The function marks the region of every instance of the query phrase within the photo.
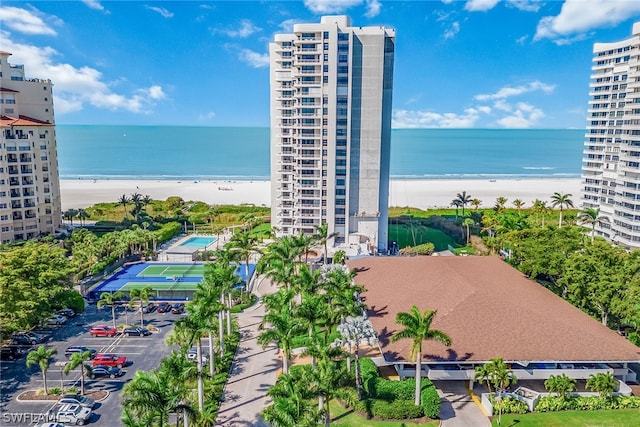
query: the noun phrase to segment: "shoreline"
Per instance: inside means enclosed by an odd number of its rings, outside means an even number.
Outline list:
[[[92,178],[60,179],[62,210],[84,208],[103,202],[116,202],[123,194],[129,196],[135,192],[159,200],[165,200],[173,195],[181,197],[186,201],[200,201],[210,204],[251,204],[259,206],[270,206],[271,187],[269,179],[193,179],[189,178],[163,179],[117,179],[113,177]],[[451,201],[460,193],[464,191],[472,198],[477,198],[482,201],[481,207],[492,207],[497,197],[507,197],[507,207],[517,198],[521,199],[527,208],[536,198],[548,202],[553,192],[570,193],[577,207],[580,193],[580,177],[523,177],[517,176],[503,177],[487,175],[482,177],[394,178],[390,179],[389,206],[408,206],[422,209],[451,206]]]

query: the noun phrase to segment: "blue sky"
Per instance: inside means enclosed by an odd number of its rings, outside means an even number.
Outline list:
[[[62,124],[188,125],[201,126],[269,126],[268,44],[276,33],[290,32],[294,22],[318,22],[323,14],[349,14],[354,26],[383,25],[396,29],[393,111],[393,127],[516,128],[585,128],[593,43],[615,41],[630,38],[633,22],[640,21],[640,0],[581,0],[547,1],[528,0],[408,1],[362,0],[248,1],[22,1],[2,0],[0,7],[0,50],[11,52],[10,62],[25,65],[28,78],[49,78],[53,81],[56,122]]]

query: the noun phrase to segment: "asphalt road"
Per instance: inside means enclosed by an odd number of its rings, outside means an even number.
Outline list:
[[[110,427],[122,425],[119,420],[122,410],[120,406],[121,398],[120,393],[124,384],[133,378],[136,370],[149,370],[158,366],[160,360],[167,356],[172,349],[165,344],[165,339],[173,324],[181,316],[168,313],[153,313],[144,315],[145,325],[152,325],[158,328],[158,332],[146,337],[124,337],[118,336],[114,338],[91,337],[88,333],[90,326],[100,324],[111,325],[111,309],[107,307],[99,310],[93,305],[87,307],[86,311],[69,319],[66,325],[42,329],[50,336],[44,344],[56,348],[58,352],[51,361],[47,376],[48,387],[60,387],[62,379],[66,388],[74,384],[79,388],[80,369],[71,372],[66,376],[61,375],[62,363],[69,361],[64,354],[67,347],[74,345],[83,345],[104,352],[115,353],[127,357],[127,365],[124,369],[125,375],[117,379],[99,378],[94,380],[86,379],[85,390],[94,390],[98,389],[110,391],[110,397],[96,405],[89,425]],[[16,397],[24,391],[42,389],[43,385],[41,372],[37,366],[26,367],[25,356],[15,361],[0,361],[0,426],[23,426],[45,421],[41,416],[56,402],[17,402]],[[126,313],[121,309],[118,313],[118,323],[140,323],[140,315],[130,311]]]

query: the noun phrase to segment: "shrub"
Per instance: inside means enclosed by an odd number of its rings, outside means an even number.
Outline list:
[[[525,414],[529,411],[526,403],[517,399],[509,397],[504,398],[498,403],[493,396],[489,398],[492,402],[494,413],[500,412],[503,414]]]
[[[363,388],[367,395],[371,397],[375,397],[375,383],[379,375],[377,368],[375,364],[371,359],[367,358],[360,359],[360,369],[362,381]]]
[[[387,380],[377,377],[375,384],[375,397],[384,400],[413,400],[415,396],[415,379],[413,378],[402,381],[395,381]]]
[[[440,414],[440,408],[441,400],[439,396],[435,386],[429,381],[424,379],[421,383],[422,387],[421,396],[421,405],[424,415],[432,419],[439,418]]]
[[[617,396],[610,398],[603,398],[599,396],[581,396],[564,399],[553,396],[544,396],[538,402],[534,409],[537,412],[545,412],[571,410],[581,410],[585,411],[609,409],[623,409],[640,408],[640,397],[632,396]]]
[[[397,400],[389,401],[378,399],[373,399],[370,406],[373,416],[385,419],[407,419],[418,418],[423,415],[421,407],[415,406],[413,400]]]
[[[165,242],[180,233],[182,227],[180,223],[176,222],[168,222],[170,223],[163,224],[161,228],[155,232],[159,243]]]
[[[62,389],[59,387],[53,387],[48,390],[50,395],[58,395],[62,394]]]
[[[436,246],[432,243],[426,243],[415,246],[406,247],[400,250],[400,255],[429,255],[433,254]]]

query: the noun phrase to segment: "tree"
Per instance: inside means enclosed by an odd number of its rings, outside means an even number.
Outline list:
[[[540,215],[541,222],[541,226],[544,227],[545,223],[545,217],[547,214],[549,210],[549,208],[546,201],[542,201],[538,199],[536,199],[533,203],[532,207],[532,211],[537,214]]]
[[[522,208],[525,204],[525,202],[520,199],[516,199],[511,203],[513,203],[517,210],[521,210]]]
[[[451,345],[451,338],[442,331],[435,329],[431,329],[431,324],[437,312],[436,310],[426,310],[421,313],[418,307],[413,305],[410,312],[399,312],[396,316],[396,323],[405,327],[403,329],[395,332],[390,339],[394,342],[403,339],[408,339],[412,340],[410,357],[415,357],[416,365],[415,376],[416,380],[415,397],[415,405],[419,407],[420,403],[422,354],[422,345],[423,341],[435,340],[447,346]]]
[[[230,240],[226,245],[226,246],[235,257],[240,261],[244,262],[245,268],[245,283],[247,292],[251,292],[250,281],[251,278],[249,268],[249,262],[252,254],[256,251],[257,243],[257,239],[251,235],[250,230],[243,230],[233,234]]]
[[[480,367],[476,367],[476,373],[474,377],[474,380],[486,381],[487,383],[491,383],[496,391],[496,398],[498,402],[501,400],[502,396],[506,389],[517,382],[517,378],[515,375],[504,362],[502,358],[494,358]],[[498,425],[501,424],[502,405],[499,405],[499,412]]]
[[[99,299],[97,303],[98,310],[104,306],[110,306],[112,314],[112,322],[113,328],[116,328],[115,306],[122,297],[123,295],[121,291],[117,291],[113,293],[107,292],[102,292]]]
[[[459,209],[462,205],[459,199],[454,199],[453,201],[452,199],[451,205],[455,207],[456,209],[456,220],[458,217]]]
[[[609,398],[616,389],[618,385],[618,381],[613,377],[612,373],[598,373],[592,375],[588,378],[586,383],[586,387],[592,391],[599,393],[601,398]]]
[[[305,330],[303,323],[298,319],[293,316],[289,308],[285,306],[278,311],[273,311],[267,312],[263,318],[260,329],[264,329],[269,325],[268,329],[264,330],[258,337],[258,343],[265,347],[272,343],[276,343],[282,352],[282,363],[283,373],[288,374],[289,370],[288,362],[291,354],[292,342],[293,338]]]
[[[73,353],[70,358],[70,362],[65,365],[63,371],[65,375],[68,375],[70,371],[74,370],[76,367],[80,366],[81,370],[81,376],[80,380],[81,386],[81,394],[85,394],[85,367],[84,362],[91,359],[91,353],[88,351],[80,353]]]
[[[198,391],[198,408],[201,412],[204,408],[204,384],[202,368],[202,335],[207,332],[208,321],[205,316],[208,314],[203,308],[192,301],[187,306],[188,316],[183,318],[176,322],[176,330],[184,329],[188,337],[187,346],[196,345],[196,364],[198,375],[197,381]],[[210,358],[214,358],[214,354],[210,354]]]
[[[352,347],[354,348],[355,364],[355,377],[357,394],[359,399],[361,399],[361,380],[359,358],[359,346],[363,343],[367,345],[373,345],[377,342],[377,338],[370,321],[363,316],[353,317],[351,316],[346,318],[344,322],[338,326],[338,330],[343,338],[335,341],[339,345],[348,346],[350,353]]]
[[[595,238],[595,229],[597,225],[601,225],[606,222],[610,222],[609,221],[608,217],[600,215],[600,208],[594,208],[586,207],[578,214],[578,218],[582,224],[589,226],[591,229],[591,242],[593,245]]]
[[[475,198],[470,201],[471,206],[473,206],[474,210],[477,211],[482,203],[480,199]]]
[[[46,373],[49,367],[50,359],[54,354],[57,354],[57,350],[54,348],[49,349],[43,345],[41,345],[35,350],[30,351],[27,355],[26,362],[26,366],[29,367],[35,364],[39,365],[42,375],[44,384],[44,388],[45,394],[48,394],[47,381]]]
[[[469,218],[465,218],[463,222],[463,225],[466,226],[466,244],[469,245],[470,241],[470,226],[473,226],[475,223],[473,219]]]
[[[457,196],[456,200],[458,200],[462,209],[462,216],[465,216],[465,206],[470,203],[472,199],[470,195],[467,195],[466,191],[461,192],[463,193],[458,193]]]
[[[78,209],[78,211],[77,216],[83,226],[85,224],[85,220],[89,218],[90,218],[90,214],[85,210],[87,209]]]
[[[551,375],[548,379],[544,381],[544,385],[548,392],[552,393],[556,393],[558,397],[565,399],[569,397],[576,389],[576,380],[567,376],[564,374],[560,375]]]
[[[312,394],[310,393],[309,380],[300,374],[293,375],[285,374],[281,374],[278,378],[274,386],[269,389],[267,393],[274,402],[264,410],[262,414],[263,419],[271,426],[276,427],[316,427],[320,418],[320,414],[311,403]]]
[[[70,225],[73,225],[73,219],[76,218],[79,212],[78,210],[74,209],[69,209],[65,211],[64,210],[63,217],[66,219],[70,221]]]
[[[321,226],[315,226],[316,232],[314,236],[318,241],[319,243],[323,245],[324,249],[323,258],[323,264],[327,265],[328,261],[328,251],[327,244],[328,246],[328,241],[340,234],[336,232],[329,232],[328,223],[323,222]]]
[[[569,208],[574,206],[573,202],[570,198],[572,194],[556,192],[551,196],[552,207],[559,207],[560,212],[559,217],[559,227],[563,226],[562,225],[562,220],[563,212],[564,208]]]
[[[494,208],[495,211],[498,212],[502,212],[505,208],[506,202],[507,204],[508,199],[502,196],[496,198],[496,202]]]
[[[141,327],[145,326],[144,325],[143,315],[144,315],[143,307],[143,303],[148,303],[150,297],[154,291],[151,286],[147,286],[142,289],[136,288],[132,289],[129,294],[130,298],[129,307],[134,307],[136,300],[140,302],[139,306],[141,321]]]
[[[124,218],[125,219],[127,219],[127,206],[130,202],[130,199],[124,194],[119,198],[118,203],[123,206]]]

